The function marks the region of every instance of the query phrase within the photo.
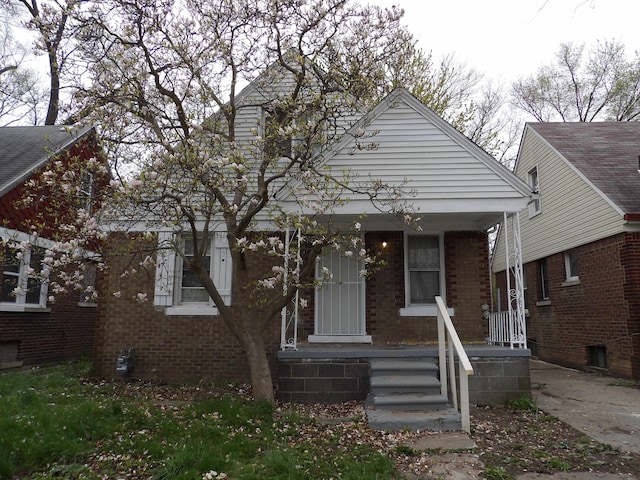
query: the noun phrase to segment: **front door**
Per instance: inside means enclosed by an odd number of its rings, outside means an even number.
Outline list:
[[[321,257],[318,266],[318,277],[321,277],[325,268],[331,273],[331,279],[325,279],[322,285],[316,289],[315,335],[309,337],[309,341],[328,342],[371,342],[370,337],[366,335],[365,323],[364,278],[360,276],[361,265],[357,257],[346,257],[339,252],[332,250]]]

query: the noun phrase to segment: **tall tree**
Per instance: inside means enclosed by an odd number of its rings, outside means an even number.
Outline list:
[[[66,85],[64,81],[66,75],[70,75],[75,47],[77,23],[73,20],[74,13],[78,10],[81,0],[0,0],[0,5],[6,9],[11,9],[17,13],[22,12],[27,15],[28,20],[24,21],[24,27],[35,34],[35,51],[46,56],[48,71],[49,82],[46,89],[48,96],[46,112],[44,119],[44,125],[54,125],[58,120],[58,116],[64,109],[62,103],[62,93]]]
[[[540,67],[535,75],[515,81],[512,86],[512,98],[515,105],[534,117],[538,121],[576,121],[587,122],[599,120],[618,121],[632,121],[640,118],[640,53],[636,52],[635,59],[627,60],[624,45],[617,41],[599,42],[589,50],[585,52],[585,44],[566,43],[560,46],[553,64]]]
[[[24,47],[15,41],[9,19],[10,14],[14,12],[7,10],[0,17],[0,125],[5,125],[25,123],[37,124],[39,109],[42,99],[42,90],[39,85],[37,73],[31,68],[27,66],[27,53]]]
[[[274,320],[300,288],[315,284],[315,260],[325,247],[340,249],[344,229],[331,220],[335,208],[357,193],[366,195],[380,208],[411,222],[410,193],[401,185],[385,185],[375,179],[354,177],[348,171],[330,172],[321,167],[322,156],[353,122],[358,112],[363,114],[383,81],[377,66],[396,56],[411,37],[399,23],[403,12],[358,5],[346,0],[259,0],[181,1],[108,0],[95,4],[83,17],[81,55],[90,70],[75,98],[77,111],[91,111],[91,118],[100,124],[108,154],[121,160],[129,179],[114,192],[114,204],[102,214],[112,214],[110,226],[133,224],[144,218],[146,230],[171,230],[184,239],[158,244],[158,259],[163,257],[162,249],[172,249],[201,283],[247,355],[254,393],[259,398],[273,400],[272,378],[267,360],[265,339]],[[233,264],[231,294],[236,300],[249,296],[250,300],[227,303],[202,262],[211,238],[223,226]],[[293,224],[304,232],[303,248],[286,255],[281,235],[264,233],[264,220],[281,228]],[[355,133],[358,149],[376,148],[365,129]],[[349,254],[360,256],[366,268],[373,260],[357,243],[350,243]],[[256,253],[272,259],[275,267],[264,272],[264,263],[255,261]],[[247,123],[247,112],[254,112],[254,124]],[[287,197],[288,208],[273,199]]]

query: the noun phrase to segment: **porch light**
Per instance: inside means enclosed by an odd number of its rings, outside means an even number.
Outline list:
[[[387,242],[386,241],[382,241],[381,244],[381,245],[384,250],[387,246]]]

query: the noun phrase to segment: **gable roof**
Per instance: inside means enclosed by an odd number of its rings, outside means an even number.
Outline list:
[[[4,195],[29,177],[34,170],[44,165],[53,156],[68,148],[93,129],[92,127],[84,127],[80,128],[59,126],[16,126],[0,128],[0,185],[0,197]]]
[[[561,123],[530,123],[526,125],[538,134],[595,187],[625,214],[640,214],[640,122],[595,122]]]
[[[367,114],[357,121],[333,148],[325,159],[326,164],[337,170],[348,168],[364,177],[369,173],[389,184],[397,183],[405,178],[409,180],[409,188],[416,190],[416,205],[423,201],[423,212],[434,212],[446,207],[446,203],[454,201],[465,202],[470,211],[477,211],[478,205],[474,200],[486,200],[500,204],[500,213],[510,200],[525,206],[532,192],[528,185],[405,89],[395,89]],[[378,148],[361,152],[354,157],[351,153],[358,130],[377,132],[372,139]]]

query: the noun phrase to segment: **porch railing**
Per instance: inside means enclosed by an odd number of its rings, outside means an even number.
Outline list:
[[[512,348],[526,348],[526,334],[525,325],[520,321],[516,310],[506,311],[494,313],[488,313],[489,333],[488,343],[492,345],[505,346]]]
[[[437,318],[439,353],[439,363],[441,387],[441,394],[449,398],[454,408],[460,412],[462,429],[470,433],[470,416],[469,399],[468,376],[473,375],[473,368],[464,349],[449,315],[445,304],[441,297],[435,297],[437,308]],[[456,380],[455,361],[457,356],[458,363],[459,397],[458,394],[458,384]]]

